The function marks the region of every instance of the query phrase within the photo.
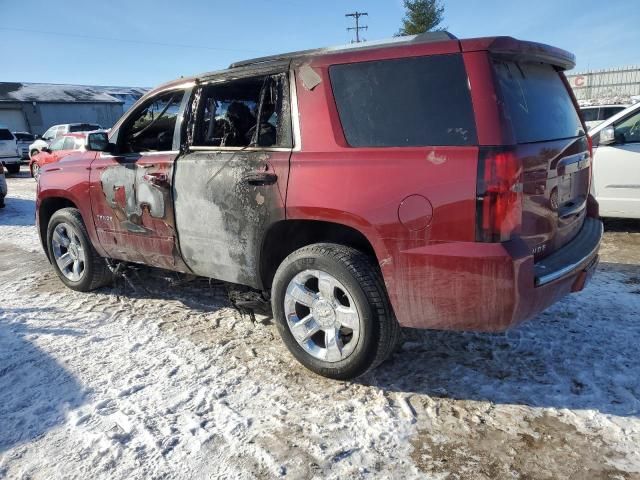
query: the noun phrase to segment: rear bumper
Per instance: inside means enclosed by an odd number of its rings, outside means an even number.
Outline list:
[[[569,293],[582,290],[597,267],[599,246],[602,236],[602,223],[596,218],[587,218],[582,229],[573,241],[543,261],[536,263],[523,241],[516,240],[500,244],[469,242],[434,245],[402,252],[397,263],[393,268],[393,280],[386,283],[399,324],[407,327],[451,330],[502,331],[536,315]],[[387,269],[385,279],[389,278]]]
[[[4,163],[5,164],[21,164],[21,160],[19,156],[14,155],[12,156],[0,156],[0,162]]]

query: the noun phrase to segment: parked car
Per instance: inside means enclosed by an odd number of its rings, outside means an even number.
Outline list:
[[[86,143],[86,133],[70,133],[62,136],[53,141],[48,147],[44,147],[41,152],[33,156],[29,163],[29,167],[32,177],[37,181],[39,178],[41,168],[45,165],[56,162],[65,156],[76,151],[84,150]]]
[[[588,129],[590,130],[604,121],[628,107],[628,105],[599,105],[595,106],[589,106],[581,107],[581,113],[584,121]]]
[[[15,137],[9,129],[0,127],[0,162],[5,165],[9,173],[15,174],[19,172],[21,161]]]
[[[36,141],[29,145],[29,153],[30,157],[40,152],[42,148],[47,146],[56,139],[68,133],[75,133],[93,131],[103,129],[99,124],[91,123],[73,123],[71,124],[67,124],[55,125],[51,127],[39,138]]]
[[[570,292],[582,290],[596,267],[602,228],[595,199],[589,195],[591,156],[589,139],[562,71],[574,67],[574,55],[553,47],[502,37],[459,40],[444,31],[378,44],[300,52],[235,63],[225,71],[176,80],[148,92],[108,133],[88,133],[87,152],[70,155],[42,169],[36,206],[37,224],[45,251],[61,281],[73,290],[88,291],[107,283],[116,264],[137,263],[242,284],[268,293],[279,333],[292,354],[311,371],[333,378],[350,378],[361,374],[388,358],[398,342],[399,326],[456,330],[501,331],[537,314]]]
[[[21,159],[26,160],[30,159],[29,152],[29,148],[30,144],[36,140],[35,135],[27,132],[12,132],[16,139],[18,149],[21,155]]]
[[[5,198],[8,192],[6,180],[5,175],[4,168],[0,162],[0,208],[4,208],[5,204]]]
[[[640,218],[640,103],[636,103],[594,128],[590,133],[593,139],[594,151],[594,170],[592,186],[592,192],[596,197],[600,205],[600,216],[607,217]]]

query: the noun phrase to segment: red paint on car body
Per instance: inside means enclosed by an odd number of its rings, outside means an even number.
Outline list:
[[[477,241],[477,188],[479,155],[483,147],[511,146],[532,174],[525,179],[523,229],[550,236],[553,232],[543,227],[546,214],[535,213],[535,201],[546,202],[543,193],[527,192],[527,188],[539,188],[534,169],[546,168],[559,157],[549,152],[549,145],[517,145],[516,137],[500,103],[491,57],[492,53],[566,64],[572,60],[570,54],[554,48],[507,38],[441,41],[318,54],[292,60],[301,144],[291,151],[288,171],[281,165],[286,206],[286,220],[325,221],[350,227],[363,234],[373,248],[396,316],[400,324],[407,327],[490,331],[503,330],[535,315],[569,292],[582,289],[594,267],[597,253],[588,267],[582,266],[543,286],[535,286],[535,263],[545,256],[532,253],[529,237],[515,235],[509,241],[486,243]],[[349,146],[342,128],[329,73],[329,66],[388,59],[451,54],[463,55],[476,126],[477,143],[471,146],[377,147],[356,148]],[[165,224],[167,243],[133,241],[124,232],[111,231],[112,235],[97,236],[95,215],[107,215],[99,175],[88,176],[91,167],[103,168],[103,162],[91,151],[60,164],[65,175],[42,175],[39,187],[37,212],[47,199],[57,197],[68,199],[80,208],[92,241],[101,255],[150,262],[152,257],[165,258],[158,266],[180,270],[181,262],[167,262],[168,255],[179,255],[179,249],[170,251],[174,235],[172,223]],[[399,206],[411,195],[427,198],[430,210],[421,214],[409,208],[407,222],[399,218]],[[302,66],[311,68],[322,80],[310,90],[306,87],[297,73]],[[597,203],[590,197],[586,217],[597,216]],[[558,141],[551,146],[560,151],[571,147],[570,142]],[[140,257],[135,256],[143,247],[147,251]],[[419,228],[406,228],[416,220]],[[181,80],[162,87],[180,84]],[[590,169],[579,174],[590,175]]]

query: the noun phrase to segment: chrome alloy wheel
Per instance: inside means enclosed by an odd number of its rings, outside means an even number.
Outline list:
[[[33,163],[32,168],[32,175],[35,180],[38,181],[40,176],[40,167],[38,163]]]
[[[68,279],[74,282],[80,281],[85,271],[86,259],[86,254],[83,248],[78,234],[75,228],[67,223],[59,223],[55,228],[52,237],[52,247],[54,258],[62,274]]]
[[[338,280],[328,273],[317,270],[304,270],[296,275],[290,282],[287,288],[284,301],[285,314],[289,329],[300,346],[309,354],[318,359],[329,362],[337,362],[345,359],[352,354],[358,342],[361,329],[361,320],[355,304],[349,292]]]

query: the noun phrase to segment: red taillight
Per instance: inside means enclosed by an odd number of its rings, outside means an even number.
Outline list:
[[[492,148],[481,148],[479,156],[477,188],[477,222],[476,240],[486,242],[499,242],[509,240],[513,234],[519,232],[522,221],[522,197],[523,193],[522,176],[522,166],[520,161],[512,150],[508,149],[490,147]]]

